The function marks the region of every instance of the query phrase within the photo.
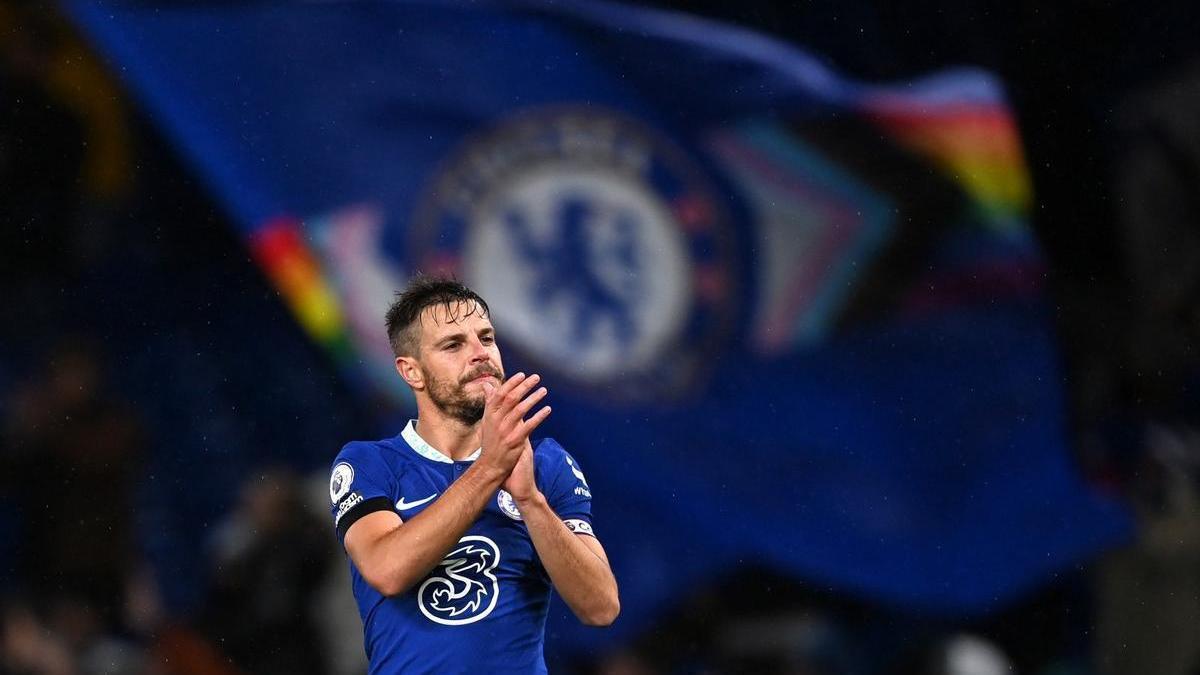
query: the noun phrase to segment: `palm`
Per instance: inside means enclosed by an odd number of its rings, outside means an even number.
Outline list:
[[[536,488],[533,467],[533,454],[531,445],[527,439],[521,455],[508,478],[504,481],[503,488],[512,495],[514,499],[521,500],[532,496]]]

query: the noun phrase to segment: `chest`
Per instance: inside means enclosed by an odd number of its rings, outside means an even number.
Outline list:
[[[506,491],[498,491],[488,496],[486,506],[464,535],[463,540],[475,542],[479,547],[496,549],[498,572],[502,575],[524,576],[534,571],[541,572],[541,566],[526,527],[519,519],[519,514]],[[391,500],[401,519],[410,520],[434,504],[470,467],[466,462],[433,466],[424,465],[401,467],[393,475]]]

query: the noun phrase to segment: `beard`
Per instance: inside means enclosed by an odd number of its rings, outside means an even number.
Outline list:
[[[493,375],[501,382],[505,381],[503,372],[490,364],[486,364],[477,368],[456,382],[433,378],[429,372],[424,373],[426,380],[430,383],[428,393],[432,402],[444,414],[469,426],[476,424],[481,420],[485,409],[486,400],[483,392],[469,394],[464,387],[473,380],[483,375]]]

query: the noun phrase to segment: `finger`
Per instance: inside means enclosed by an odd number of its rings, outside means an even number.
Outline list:
[[[518,404],[510,414],[515,415],[522,419],[528,411],[548,394],[546,387],[541,387],[533,392]]]
[[[505,395],[504,408],[510,410],[522,400],[527,394],[540,380],[540,375],[534,374],[526,378],[508,391]]]
[[[491,382],[485,380],[482,385],[485,397],[485,407],[489,403],[498,387]]]
[[[521,433],[527,438],[550,414],[552,410],[550,406],[545,406],[539,410],[527,420],[523,421],[520,426]]]
[[[503,408],[504,397],[515,386],[524,381],[526,377],[523,372],[519,372],[506,380],[495,390],[490,398],[485,399],[485,410],[489,409],[494,406],[499,408]]]
[[[522,382],[517,385],[510,394],[518,401],[524,398],[528,393],[531,390],[540,382],[540,375],[535,373],[531,375]]]

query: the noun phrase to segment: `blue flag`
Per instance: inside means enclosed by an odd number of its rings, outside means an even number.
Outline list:
[[[546,428],[580,461],[595,497],[594,516],[622,589],[623,618],[612,631],[594,633],[557,620],[549,647],[576,647],[628,636],[699,582],[757,561],[815,584],[914,609],[973,613],[996,607],[1121,540],[1131,527],[1125,510],[1079,481],[1067,448],[1060,366],[1043,303],[1043,264],[1027,222],[1031,197],[1020,142],[999,81],[983,70],[959,69],[892,84],[863,83],[832,71],[801,49],[748,31],[686,15],[601,3],[288,2],[165,4],[78,1],[71,10],[243,230],[248,245],[303,325],[368,401],[386,400],[392,422],[407,416],[411,402],[392,366],[381,317],[393,294],[414,271],[456,274],[489,300],[509,368],[543,373],[556,409]]]

